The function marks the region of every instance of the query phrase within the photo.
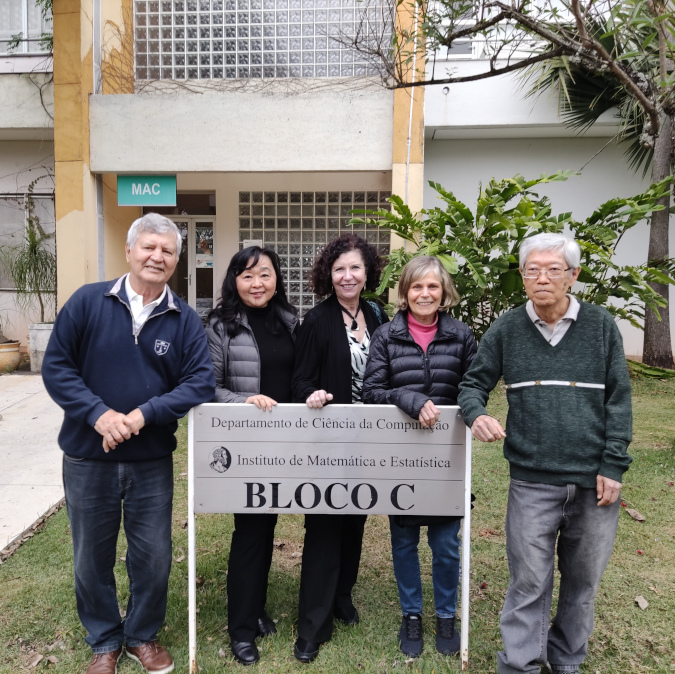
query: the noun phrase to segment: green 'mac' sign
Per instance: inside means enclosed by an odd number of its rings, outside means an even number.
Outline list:
[[[176,206],[176,176],[164,175],[117,175],[118,201],[118,206]]]

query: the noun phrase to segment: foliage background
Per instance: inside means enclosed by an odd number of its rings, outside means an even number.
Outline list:
[[[613,259],[615,250],[625,233],[653,212],[664,209],[657,202],[670,188],[670,179],[654,185],[644,192],[629,198],[616,198],[604,203],[585,221],[576,221],[569,211],[554,215],[550,200],[536,193],[537,186],[569,179],[571,172],[560,171],[528,181],[521,176],[500,180],[493,179],[480,188],[477,203],[473,210],[436,182],[431,184],[444,205],[422,210],[418,215],[412,213],[399,196],[391,196],[392,210],[356,210],[351,212],[365,217],[354,218],[352,222],[374,224],[389,228],[411,245],[391,251],[377,294],[395,286],[406,263],[417,255],[431,255],[437,257],[453,277],[461,298],[460,304],[452,309],[453,315],[468,324],[478,339],[503,312],[527,301],[519,269],[518,251],[523,240],[538,233],[568,230],[582,248],[582,272],[572,292],[582,301],[603,305],[615,316],[641,328],[644,321],[645,306],[653,311],[667,302],[650,286],[651,282],[674,283],[675,264],[670,260],[640,265],[618,265]]]

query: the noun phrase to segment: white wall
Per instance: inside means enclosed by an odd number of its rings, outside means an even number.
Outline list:
[[[525,98],[529,87],[517,73],[503,76],[454,84],[428,86],[425,92],[425,131],[427,136],[439,140],[473,137],[477,138],[542,137],[572,137],[576,133],[560,123],[556,100],[548,93],[538,97]],[[469,76],[483,72],[489,67],[485,60],[455,60],[437,63],[437,77],[450,70],[453,76]],[[603,116],[586,135],[611,136],[616,130],[616,121],[613,114],[609,113]],[[497,66],[507,65],[498,61]]]
[[[518,173],[528,178],[534,178],[545,172],[553,172],[560,169],[578,170],[588,162],[581,176],[571,178],[566,182],[543,186],[538,192],[550,196],[554,213],[571,211],[576,219],[586,218],[603,202],[613,197],[637,194],[648,185],[626,167],[622,148],[611,145],[594,157],[608,140],[600,138],[530,138],[526,139],[481,139],[442,141],[427,139],[425,147],[425,181],[439,182],[474,210],[480,182],[486,183],[492,177],[499,179],[513,176]],[[648,245],[648,225],[636,226],[619,245],[617,259],[621,264],[646,262]],[[638,355],[642,354],[642,332],[627,324],[620,323],[627,354]],[[424,198],[424,207],[432,207],[437,204],[436,193],[426,184]],[[675,227],[671,219],[671,257],[675,252]],[[671,309],[671,329],[675,337],[675,310]],[[671,288],[671,308],[675,294]]]
[[[247,93],[235,91],[197,94],[186,91],[168,94],[94,95],[90,98],[91,170],[98,173],[217,171],[320,171],[391,170],[392,155],[393,93],[377,85],[358,90],[330,90],[284,93],[270,89]]]
[[[9,140],[53,139],[53,86],[51,82],[51,75],[42,73],[26,74],[9,74],[0,72],[0,141]]]
[[[26,191],[28,185],[36,179],[40,179],[35,188],[35,192],[52,192],[54,188],[53,176],[54,170],[54,145],[52,139],[40,141],[0,141],[0,194],[8,194]]]

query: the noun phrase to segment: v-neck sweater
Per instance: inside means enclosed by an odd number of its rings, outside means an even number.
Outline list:
[[[595,487],[597,474],[620,481],[631,461],[626,449],[632,438],[632,423],[630,381],[620,334],[612,316],[600,306],[581,303],[578,318],[555,347],[549,344],[529,318],[524,305],[506,313],[488,330],[481,341],[478,353],[460,386],[459,401],[467,426],[471,426],[477,417],[484,414],[489,394],[502,376],[507,387],[508,412],[504,453],[509,462],[511,478],[557,485],[570,483],[589,488]]]

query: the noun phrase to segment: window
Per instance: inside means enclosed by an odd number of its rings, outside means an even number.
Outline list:
[[[136,77],[140,80],[179,79],[228,79],[310,77],[343,77],[373,75],[378,73],[378,67],[340,41],[341,36],[354,35],[361,25],[383,26],[388,0],[219,0],[134,0]]]
[[[32,200],[32,215],[38,219],[41,227],[48,234],[55,234],[55,224],[54,199],[52,195],[39,195],[15,194],[13,195],[0,195],[0,251],[7,252],[21,245],[23,240],[27,217],[29,216],[29,205]],[[12,283],[4,263],[0,267],[0,290],[12,290]],[[53,252],[55,248],[55,239],[52,235],[47,243]]]
[[[32,54],[38,54],[47,51],[40,43],[42,33],[52,33],[52,21],[51,12],[46,20],[42,16],[42,9],[36,5],[35,0],[0,0],[0,54],[9,53],[13,55]],[[8,52],[8,41],[17,34],[21,34],[23,38],[15,50]]]
[[[316,256],[328,242],[345,233],[353,233],[365,239],[377,248],[380,255],[389,254],[390,230],[373,225],[349,225],[351,209],[389,209],[390,192],[373,191],[290,192],[239,192],[239,232],[240,250],[244,247],[244,241],[259,241],[278,252],[289,300],[304,315],[317,301],[309,285],[308,276]]]

